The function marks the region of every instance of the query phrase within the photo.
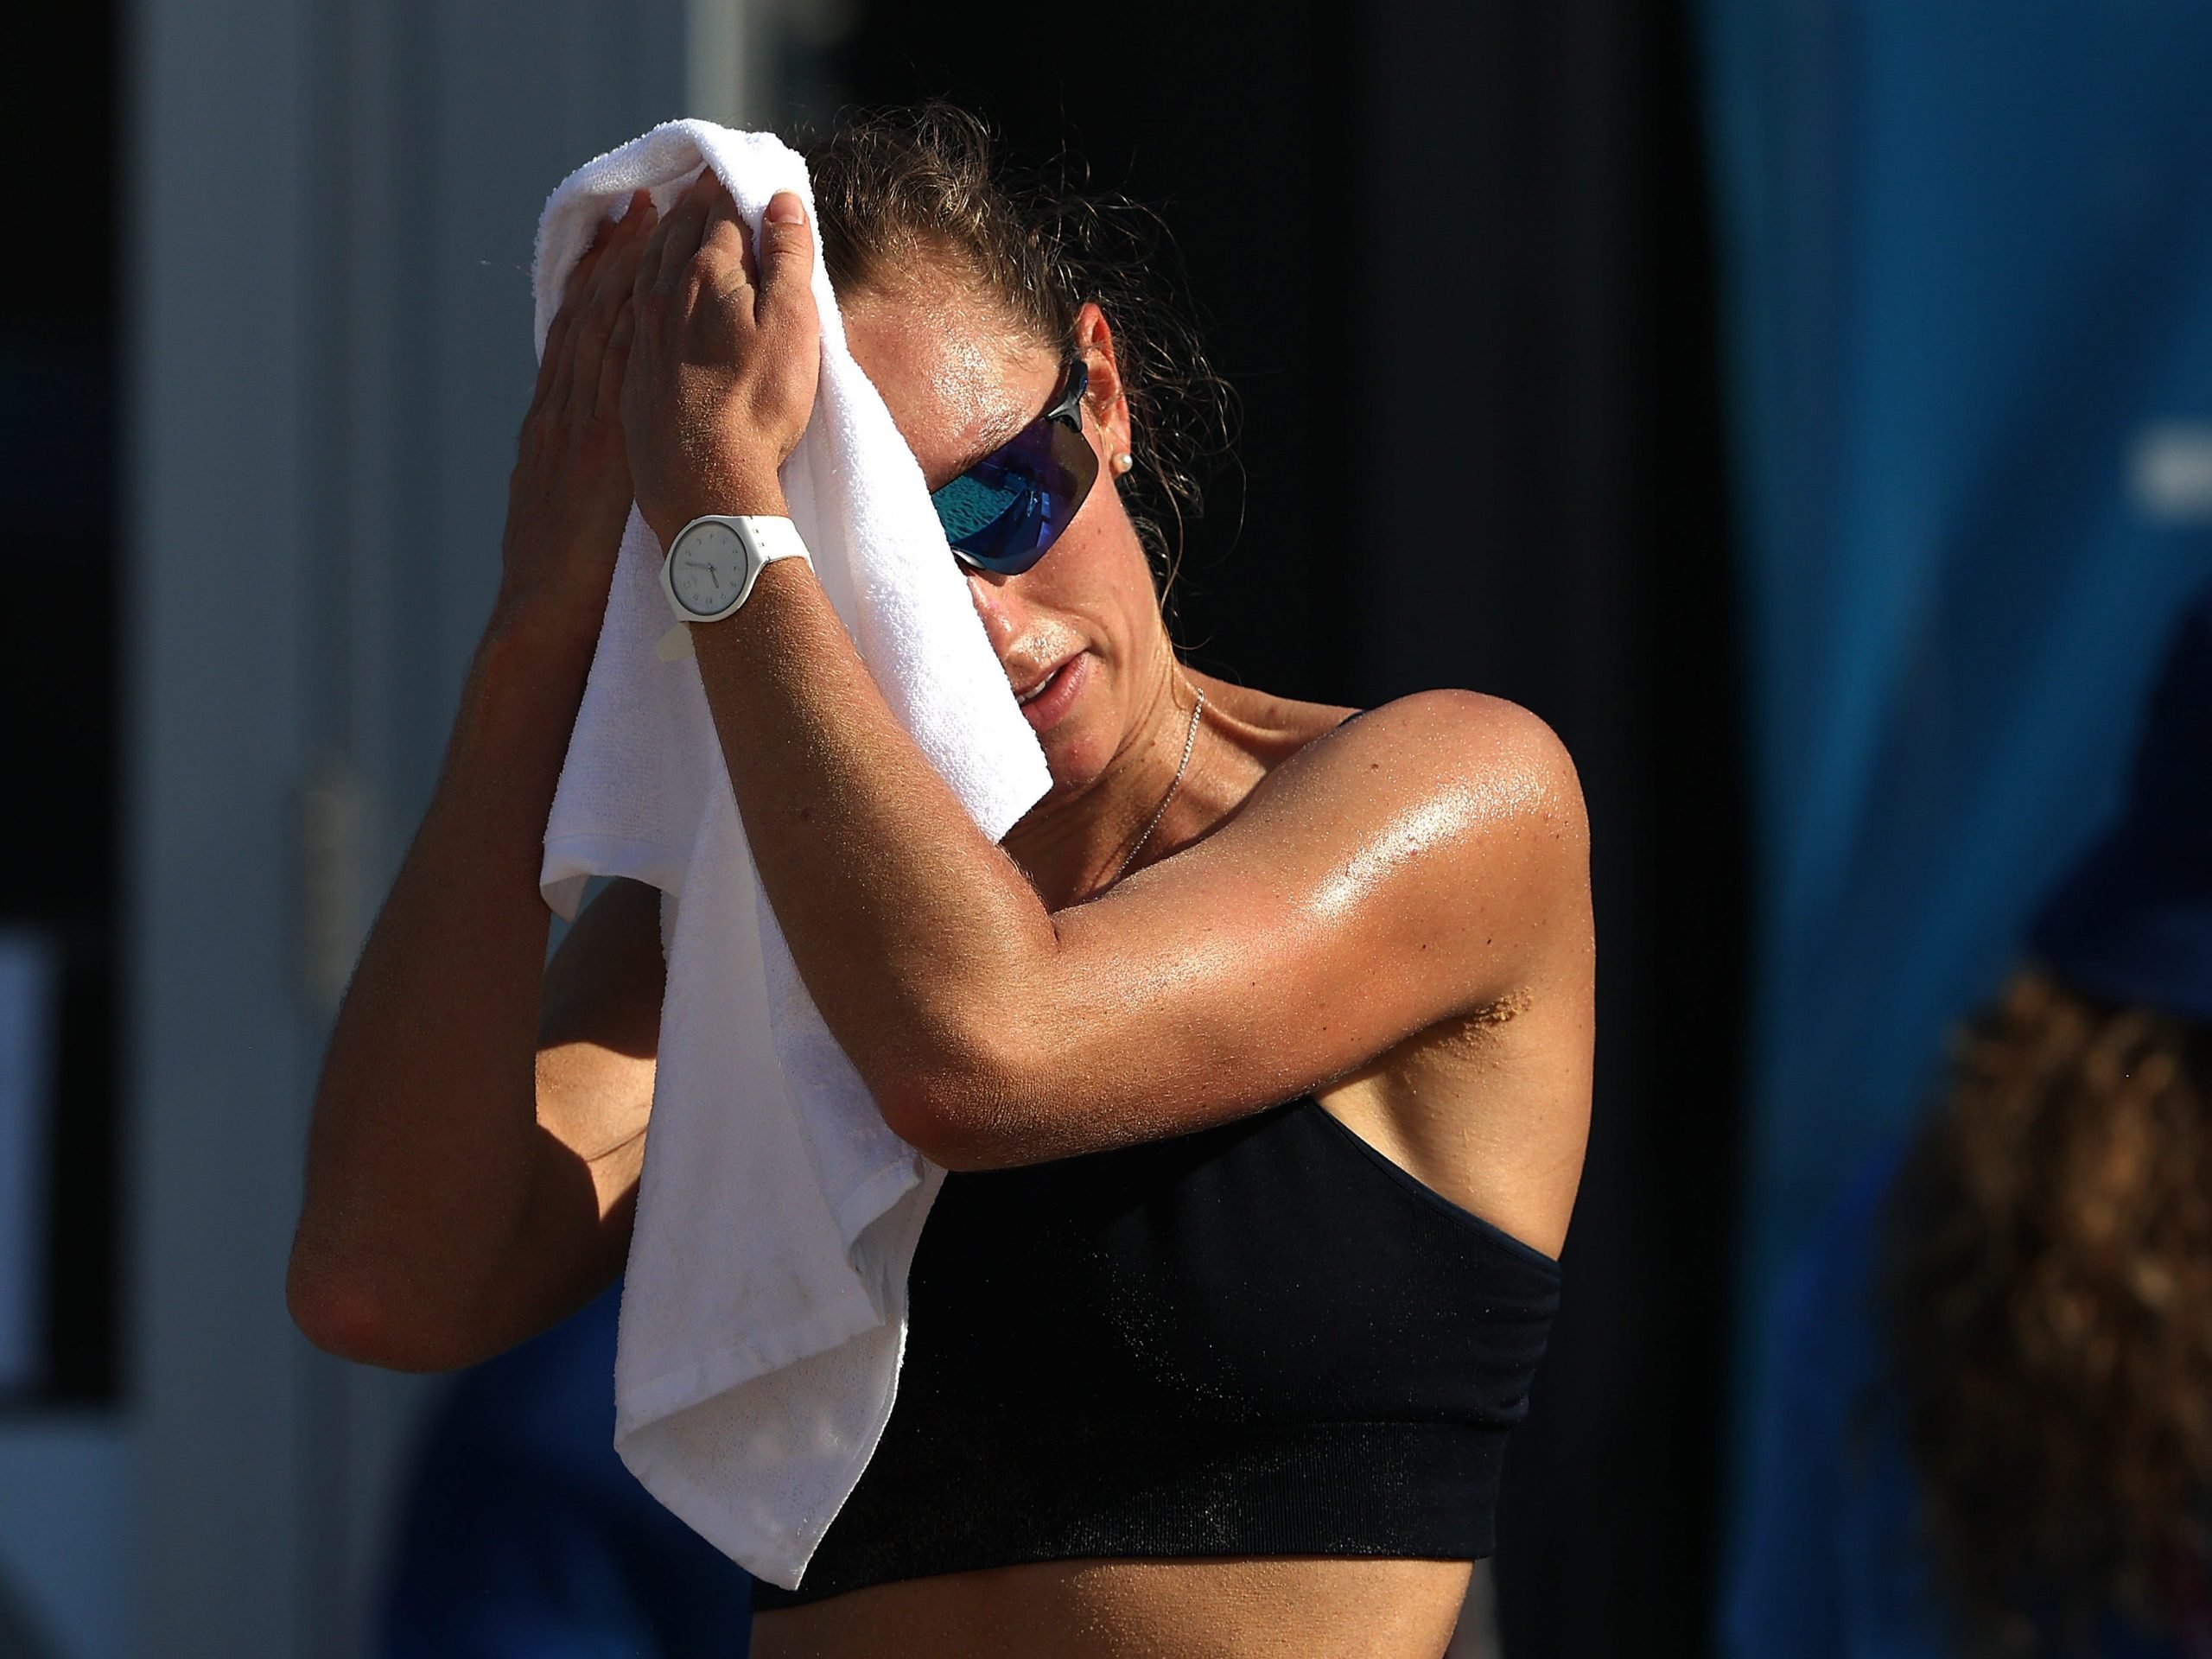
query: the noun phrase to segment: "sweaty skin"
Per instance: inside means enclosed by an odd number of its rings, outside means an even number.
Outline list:
[[[1404,698],[1339,729],[1347,710],[1275,697],[1179,665],[1109,461],[1133,441],[1108,320],[1085,306],[1073,342],[1090,370],[1084,429],[1103,459],[1097,486],[1058,543],[1020,577],[967,576],[978,613],[1043,746],[1055,786],[999,848],[980,836],[891,716],[808,569],[772,565],[737,616],[694,630],[702,675],[755,859],[810,993],[899,1133],[954,1168],[1010,1166],[1192,1131],[1306,1092],[1414,1177],[1548,1255],[1564,1240],[1586,1136],[1593,1011],[1586,829],[1572,764],[1543,724],[1509,703],[1458,691]],[[777,468],[804,429],[814,392],[810,227],[772,212],[758,261],[710,177],[656,225],[640,201],[572,286],[518,461],[505,584],[458,721],[444,779],[342,1011],[321,1086],[290,1290],[296,1318],[322,1344],[378,1363],[467,1363],[578,1306],[620,1270],[646,1126],[661,978],[653,894],[618,883],[581,918],[540,984],[527,950],[544,938],[534,853],[598,613],[582,603],[613,546],[562,531],[563,513],[631,492],[663,543],[700,512],[782,512]],[[763,1659],[798,1656],[1437,1655],[1467,1582],[1465,1562],[1275,1559],[1044,1563],[885,1586],[755,1619]],[[1057,384],[1065,349],[1027,338],[952,270],[915,270],[906,285],[843,296],[849,341],[935,486],[1039,412]],[[1198,689],[1206,700],[1187,772],[1128,874],[1110,880],[1173,783]],[[620,385],[620,459],[603,454],[610,375]]]

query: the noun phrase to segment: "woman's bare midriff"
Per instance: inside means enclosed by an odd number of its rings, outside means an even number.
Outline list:
[[[888,1584],[754,1618],[752,1650],[756,1659],[1439,1659],[1452,1636],[1471,1575],[1467,1562],[1300,1557],[1187,1560],[1085,1560],[1040,1563]]]

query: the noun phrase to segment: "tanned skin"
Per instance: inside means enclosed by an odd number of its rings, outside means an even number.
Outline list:
[[[1586,1139],[1594,1018],[1586,821],[1571,761],[1542,722],[1505,702],[1450,690],[1401,699],[1339,730],[1346,709],[1287,700],[1204,676],[1178,663],[1110,461],[1133,443],[1109,318],[1086,305],[1074,340],[1090,372],[1084,429],[1102,457],[1098,485],[1052,551],[1022,576],[967,575],[988,637],[1043,743],[1054,787],[999,847],[983,838],[892,716],[807,566],[772,565],[737,615],[693,629],[702,676],[753,856],[809,990],[896,1132],[956,1170],[1014,1166],[1193,1131],[1313,1090],[1323,1106],[1421,1181],[1548,1255],[1564,1240]],[[337,1025],[320,1088],[289,1289],[295,1318],[321,1346],[371,1363],[435,1370],[485,1358],[582,1306],[620,1271],[647,1129],[662,981],[655,894],[618,882],[588,909],[542,972],[549,920],[535,885],[543,825],[600,622],[623,512],[632,498],[663,543],[700,513],[785,513],[778,473],[809,420],[819,356],[809,226],[794,196],[772,202],[756,259],[726,194],[709,173],[660,220],[640,196],[580,264],[550,340],[512,481],[502,589],[468,681],[440,787],[367,947]],[[1272,1559],[1045,1563],[888,1585],[756,1618],[761,1659],[1020,1656],[1435,1656],[1448,1638],[1469,1573],[1466,1562]],[[1058,385],[1065,343],[1034,340],[951,270],[922,267],[897,288],[842,296],[849,340],[935,487],[1037,416]],[[1112,875],[1170,791],[1199,689],[1206,699],[1187,772],[1128,874]]]

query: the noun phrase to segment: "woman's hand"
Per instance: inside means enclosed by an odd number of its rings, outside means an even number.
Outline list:
[[[810,288],[814,245],[798,196],[782,192],[767,206],[757,259],[727,190],[709,168],[702,174],[652,233],[636,271],[632,302],[638,321],[620,405],[639,510],[664,546],[690,519],[706,513],[781,514],[786,511],[777,473],[802,436],[812,413],[819,368],[819,323]]]
[[[568,279],[563,304],[549,332],[533,397],[522,428],[510,484],[501,589],[493,620],[494,632],[525,622],[588,652],[599,632],[623,525],[633,493],[620,420],[621,388],[633,333],[632,286],[655,219],[650,200],[640,191],[621,220],[603,226]]]

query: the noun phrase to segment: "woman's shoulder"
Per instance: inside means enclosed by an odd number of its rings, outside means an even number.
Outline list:
[[[1573,760],[1556,733],[1534,712],[1504,699],[1470,690],[1446,689],[1418,692],[1366,709],[1292,700],[1236,686],[1209,691],[1210,711],[1220,696],[1224,723],[1266,772],[1263,787],[1315,800],[1338,798],[1382,810],[1437,808],[1470,826],[1495,830],[1519,823],[1541,823],[1564,840],[1586,836],[1586,806]]]
[[[1553,728],[1533,711],[1505,699],[1472,690],[1441,689],[1412,694],[1366,709],[1355,710],[1331,728],[1328,735],[1393,745],[1408,760],[1427,759],[1440,775],[1512,779],[1550,791],[1566,791],[1580,800],[1580,790],[1570,754]]]
[[[1430,949],[1439,931],[1498,940],[1500,951],[1557,967],[1557,945],[1585,956],[1589,929],[1589,829],[1573,760],[1551,728],[1530,711],[1502,699],[1462,690],[1426,691],[1363,710],[1269,698],[1230,686],[1222,709],[1223,733],[1252,758],[1256,780],[1218,823],[1215,852],[1265,868],[1278,898],[1348,918],[1356,913],[1417,949]],[[1499,959],[1469,965],[1484,981],[1512,968]],[[1213,727],[1216,694],[1208,687],[1207,722]]]

